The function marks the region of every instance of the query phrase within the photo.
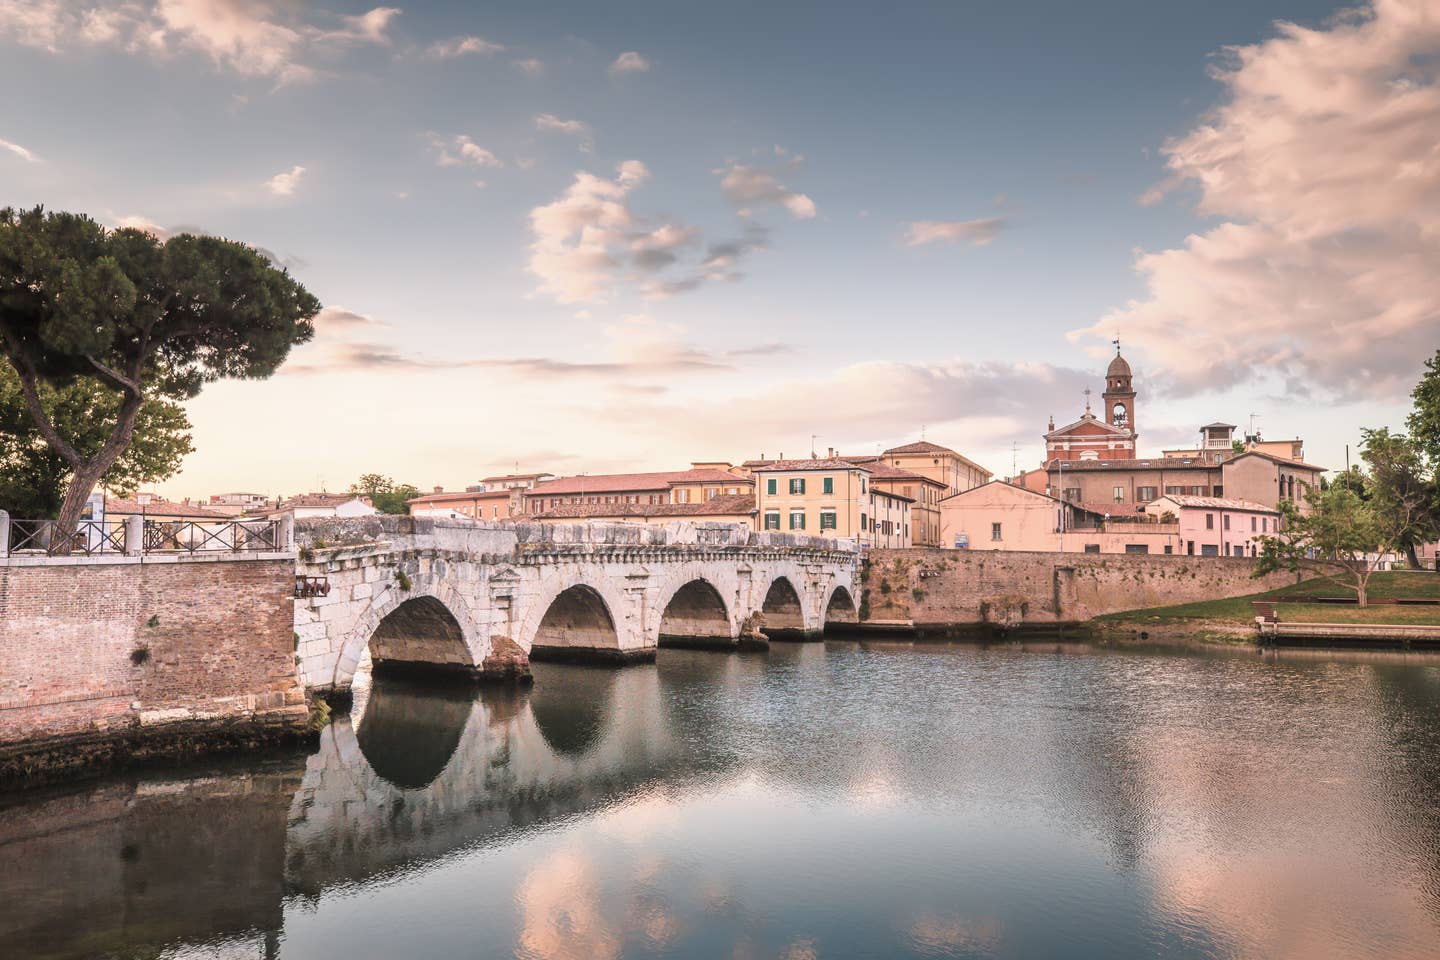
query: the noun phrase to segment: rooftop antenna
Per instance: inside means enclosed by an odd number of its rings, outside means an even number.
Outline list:
[[[920,433],[920,437],[923,442],[926,438],[926,425],[922,423],[922,427]]]
[[[819,435],[812,434],[810,438],[811,440],[811,459],[817,459],[815,444],[817,439],[819,439]]]
[[[1012,440],[1012,470],[1011,474],[1012,480],[1018,475],[1018,443]]]

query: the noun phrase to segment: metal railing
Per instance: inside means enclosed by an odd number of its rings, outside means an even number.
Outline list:
[[[290,534],[285,519],[206,521],[149,519],[136,515],[123,520],[81,520],[72,531],[62,530],[56,521],[12,519],[0,510],[0,556],[75,556],[271,552],[289,551]]]
[[[26,553],[51,555],[72,554],[89,556],[98,555],[121,555],[125,554],[125,523],[117,521],[81,520],[76,529],[68,533],[62,532],[54,520],[10,520],[8,524],[8,553],[12,555]]]

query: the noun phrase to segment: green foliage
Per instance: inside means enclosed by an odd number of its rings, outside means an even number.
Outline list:
[[[40,206],[28,211],[0,210],[0,353],[17,374],[30,422],[73,472],[58,518],[67,526],[77,520],[91,490],[129,448],[145,401],[158,398],[176,401],[194,397],[205,383],[224,378],[264,378],[276,371],[294,345],[310,340],[320,304],[304,287],[250,246],[214,237],[180,234],[163,241],[137,229],[107,230],[86,216],[46,212]],[[104,421],[103,442],[90,454],[70,443],[45,412],[41,386],[64,389],[82,378],[93,378],[116,395],[116,405]]]
[[[413,582],[405,570],[398,568],[395,571],[394,577],[401,592],[407,592],[411,590],[413,586]]]
[[[1363,458],[1370,470],[1370,501],[1382,527],[1393,532],[1395,549],[1404,550],[1412,566],[1419,566],[1415,547],[1440,537],[1440,497],[1434,475],[1420,446],[1403,435],[1393,434],[1383,428],[1363,431]]]
[[[309,729],[314,732],[321,732],[331,721],[332,712],[329,703],[318,697],[310,701],[307,722]]]
[[[1414,407],[1407,419],[1406,425],[1410,435],[1418,446],[1433,470],[1440,466],[1440,349],[1435,356],[1425,362],[1425,372],[1412,392]]]
[[[1303,512],[1292,500],[1280,501],[1281,525],[1278,534],[1258,538],[1261,548],[1253,576],[1258,577],[1279,570],[1295,571],[1310,570],[1330,576],[1336,583],[1349,582],[1354,586],[1361,606],[1366,605],[1368,581],[1378,567],[1378,556],[1391,549],[1402,532],[1393,525],[1393,518],[1381,514],[1376,507],[1345,486],[1330,485],[1326,490],[1308,490],[1306,497],[1307,511]]]
[[[350,487],[350,493],[369,497],[373,506],[382,513],[402,515],[408,513],[407,501],[420,495],[418,488],[409,484],[397,484],[389,477],[373,473],[362,475],[359,480]]]
[[[60,510],[62,495],[74,470],[45,440],[27,410],[18,375],[8,364],[0,364],[0,507],[18,518],[53,519]],[[193,450],[188,417],[180,403],[154,396],[141,405],[131,443],[101,479],[110,490],[125,493],[169,478],[178,470],[185,456]],[[108,437],[109,425],[114,422],[122,398],[93,377],[85,376],[60,387],[38,384],[38,395],[45,412],[60,435],[86,458],[96,456]]]
[[[1232,452],[1239,454],[1245,452],[1245,443],[1241,440],[1232,440]]]

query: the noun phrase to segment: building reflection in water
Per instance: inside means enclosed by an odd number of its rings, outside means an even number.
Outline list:
[[[514,955],[529,960],[669,954],[738,957],[1136,955],[1260,958],[1429,957],[1440,938],[1440,813],[1433,798],[1440,779],[1440,670],[1431,659],[1263,658],[1244,652],[1135,653],[1069,645],[1032,649],[931,646],[776,644],[768,653],[731,656],[666,650],[654,666],[614,670],[538,663],[534,688],[439,692],[382,680],[325,730],[315,751],[127,777],[10,799],[0,812],[0,953],[29,957],[153,954],[197,944],[218,956]]]

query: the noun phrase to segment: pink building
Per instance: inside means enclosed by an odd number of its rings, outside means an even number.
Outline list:
[[[1250,557],[1256,556],[1260,549],[1258,538],[1277,533],[1280,516],[1277,510],[1252,501],[1237,499],[1173,494],[1161,497],[1145,505],[1145,513],[1156,516],[1173,515],[1178,522],[1180,546],[1175,552],[1188,555]]]

